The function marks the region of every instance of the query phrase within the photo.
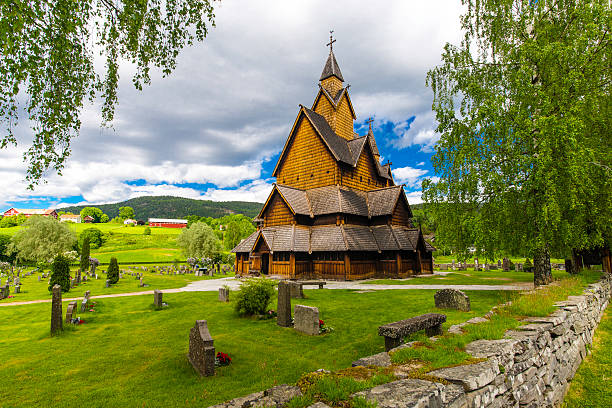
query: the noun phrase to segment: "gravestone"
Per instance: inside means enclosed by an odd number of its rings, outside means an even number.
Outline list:
[[[194,327],[191,328],[189,340],[189,352],[188,357],[190,362],[196,371],[202,376],[213,376],[215,369],[215,354],[214,341],[210,335],[206,320],[197,320]]]
[[[110,280],[106,280],[105,283],[105,288],[110,288],[111,284],[110,286]]]
[[[489,271],[490,269],[490,267],[488,263],[485,263],[484,268],[485,271]]]
[[[443,271],[447,271],[448,269],[448,264],[440,264],[439,269]]]
[[[41,279],[41,277],[39,274],[38,276],[38,280],[40,283]]]
[[[277,324],[282,327],[291,327],[291,294],[290,285],[285,281],[280,281],[278,285],[278,292],[277,315]]]
[[[498,268],[501,268],[502,266],[502,261],[500,260],[498,260],[497,265]]]
[[[295,282],[288,282],[290,287],[290,294],[291,298],[304,298],[303,290],[303,286],[301,283]]]
[[[139,287],[144,287],[144,284],[142,276],[141,278],[140,276]]]
[[[154,292],[154,306],[157,308],[161,308],[163,307],[163,303],[162,298],[163,300],[163,293],[159,290],[155,289]]]
[[[479,263],[478,258],[475,258],[474,261],[474,270],[478,271],[479,269]]]
[[[88,298],[84,298],[81,303],[80,311],[83,312],[85,312],[87,310],[88,304]]]
[[[454,271],[456,269],[455,266],[455,261],[453,258],[452,263],[452,270]]]
[[[508,272],[509,270],[509,259],[507,258],[503,258],[503,270],[504,272]]]
[[[61,289],[60,285],[55,284],[52,289],[52,303],[51,326],[51,335],[55,334],[63,330],[62,307],[62,298]]]
[[[223,288],[219,288],[219,301],[224,302],[229,302],[229,288],[221,287]]]
[[[459,290],[453,289],[443,289],[436,292],[434,296],[435,304],[436,308],[447,309],[453,309],[467,312],[471,310],[469,297],[463,292]]]
[[[516,266],[517,270],[519,271],[523,271],[523,264],[521,263],[517,263]]]
[[[310,335],[319,335],[319,312],[318,308],[300,305],[295,305],[294,316],[294,328],[298,331]]]
[[[71,322],[74,317],[74,313],[77,307],[77,302],[75,301],[73,301],[68,304],[67,309],[65,322],[67,323],[71,323]]]
[[[20,286],[22,285],[16,284],[14,287],[14,292],[15,294],[20,293]]]
[[[8,282],[2,287],[0,287],[1,296],[0,298],[8,298],[10,295],[9,286]]]

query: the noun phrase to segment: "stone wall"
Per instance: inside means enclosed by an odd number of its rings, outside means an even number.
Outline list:
[[[446,380],[450,385],[435,384],[420,380],[401,380],[379,386],[358,394],[376,402],[380,408],[395,406],[399,408],[420,406],[412,401],[428,401],[433,406],[452,407],[556,407],[561,403],[571,380],[587,353],[587,345],[591,344],[594,332],[608,304],[611,294],[611,281],[609,277],[589,286],[581,296],[571,296],[565,301],[557,303],[557,309],[551,316],[527,319],[527,324],[506,333],[503,340],[479,340],[466,345],[466,351],[478,358],[488,358],[482,363],[439,369],[428,374]]]
[[[565,301],[557,303],[557,309],[551,316],[527,319],[527,324],[506,332],[504,340],[478,340],[466,345],[466,351],[475,357],[487,359],[479,363],[435,370],[428,375],[442,379],[447,383],[408,378],[395,371],[398,380],[360,392],[354,395],[377,403],[378,408],[404,408],[429,407],[462,408],[491,407],[556,407],[561,403],[571,380],[587,352],[587,345],[591,344],[594,332],[610,299],[612,288],[612,280],[608,277],[588,286],[581,296],[571,296]],[[281,386],[215,406],[217,408],[284,407],[291,397],[301,394],[298,387],[290,386]],[[365,365],[387,366],[391,364],[388,353],[381,353],[362,359]],[[325,408],[326,404],[318,403],[310,408]],[[411,347],[410,343],[397,348]]]

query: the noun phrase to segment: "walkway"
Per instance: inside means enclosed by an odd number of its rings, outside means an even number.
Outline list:
[[[451,288],[461,290],[471,290],[492,291],[496,290],[509,291],[516,291],[533,289],[533,284],[529,283],[525,283],[513,285],[400,285],[390,285],[368,284],[363,281],[327,281],[325,289],[351,289],[363,291],[380,290],[437,290]],[[241,281],[232,277],[218,279],[194,281],[182,288],[168,289],[160,290],[164,293],[197,292],[215,292],[223,286],[227,286],[231,289],[235,290],[239,288]],[[114,294],[98,295],[91,296],[90,299],[114,298],[119,297],[149,295],[153,294],[153,290],[147,291]],[[4,303],[0,303],[0,307],[44,303],[50,303],[51,299],[36,300],[19,302]],[[69,298],[61,299],[64,301],[71,301],[83,299],[81,296],[76,298]]]

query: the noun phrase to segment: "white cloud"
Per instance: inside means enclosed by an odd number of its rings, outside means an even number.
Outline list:
[[[271,191],[272,187],[272,180],[256,180],[246,185],[235,189],[208,189],[202,196],[203,199],[207,199],[215,201],[242,201],[265,202]]]
[[[417,163],[417,166],[424,166],[425,164],[425,162],[421,162]]]
[[[423,178],[422,178],[429,170],[420,169],[407,166],[407,167],[396,168],[392,170],[393,177],[397,184],[405,184],[409,187],[418,187]]]
[[[400,149],[416,145],[420,145],[423,152],[433,152],[433,148],[441,136],[435,132],[435,123],[433,113],[428,111],[416,115],[414,120],[409,127],[400,125],[394,131],[394,133],[399,136],[391,142],[396,148]]]
[[[419,204],[423,202],[421,195],[422,195],[421,191],[414,191],[412,192],[407,192],[406,195],[410,204]]]

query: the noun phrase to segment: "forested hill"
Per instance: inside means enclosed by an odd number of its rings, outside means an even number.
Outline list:
[[[262,203],[238,201],[220,202],[205,200],[200,200],[168,196],[147,196],[131,199],[123,202],[111,204],[91,205],[100,209],[112,219],[119,215],[119,207],[128,206],[133,208],[137,219],[146,220],[151,217],[156,218],[183,218],[189,215],[197,215],[203,217],[211,217],[215,218],[234,213],[254,217],[258,214],[263,205]],[[73,206],[69,207],[59,208],[56,210],[78,214],[85,206]]]

